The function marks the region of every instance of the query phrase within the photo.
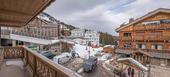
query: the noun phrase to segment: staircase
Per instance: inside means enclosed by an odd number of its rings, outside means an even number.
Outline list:
[[[51,40],[52,40],[50,37],[46,36],[39,35],[35,34],[25,33],[27,32],[22,32],[11,30],[5,30],[1,29],[1,38],[11,39],[18,40],[26,42],[29,42],[38,44],[42,44],[46,45],[51,44]]]

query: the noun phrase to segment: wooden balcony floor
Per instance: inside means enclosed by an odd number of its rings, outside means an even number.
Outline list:
[[[25,77],[24,72],[24,70],[20,68],[24,66],[22,64],[14,65],[6,65],[7,60],[8,62],[11,61],[22,61],[22,59],[7,59],[9,60],[5,59],[4,60],[0,70],[0,77]],[[15,62],[15,64],[16,64],[16,63]]]

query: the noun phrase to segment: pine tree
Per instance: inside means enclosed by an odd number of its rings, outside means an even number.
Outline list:
[[[88,45],[89,46],[91,46],[91,42],[89,40]]]
[[[70,50],[67,44],[67,43],[66,41],[65,46],[62,50],[61,52],[63,53],[64,52],[70,52]]]

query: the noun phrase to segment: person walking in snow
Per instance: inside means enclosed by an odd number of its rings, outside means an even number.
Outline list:
[[[134,69],[132,69],[131,73],[131,77],[134,77]]]

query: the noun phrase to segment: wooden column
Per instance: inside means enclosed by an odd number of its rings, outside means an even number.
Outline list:
[[[138,77],[140,77],[141,70],[138,70]]]
[[[140,56],[138,56],[138,60],[140,63]]]
[[[165,66],[167,66],[167,59],[165,59]]]

